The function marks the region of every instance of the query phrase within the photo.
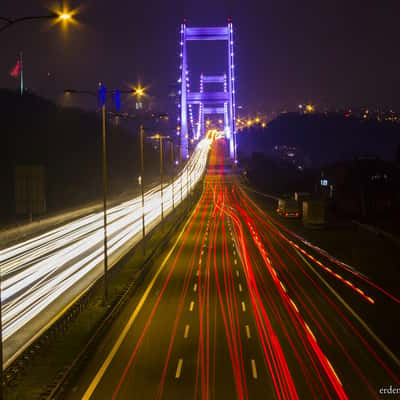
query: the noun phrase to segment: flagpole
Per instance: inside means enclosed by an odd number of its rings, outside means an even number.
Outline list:
[[[23,78],[23,55],[22,50],[19,55],[20,57],[20,79],[21,93],[21,97],[23,94],[24,87]]]

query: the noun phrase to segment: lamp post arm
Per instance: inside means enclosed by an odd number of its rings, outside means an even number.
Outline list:
[[[0,28],[0,32],[1,32],[20,22],[32,20],[45,19],[55,19],[60,17],[58,15],[54,13],[54,14],[45,15],[29,16],[20,17],[15,19],[12,19],[4,17],[0,17],[0,20],[6,22],[6,24]]]

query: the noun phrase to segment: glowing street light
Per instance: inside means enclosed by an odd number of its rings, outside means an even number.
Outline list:
[[[141,85],[139,82],[137,86],[132,88],[132,92],[133,94],[136,98],[136,109],[143,109],[142,98],[146,96],[146,88],[141,86]]]
[[[70,20],[72,17],[73,16],[69,13],[64,13],[60,14],[58,18],[61,20],[66,21],[66,20]]]
[[[139,83],[138,87],[134,88],[134,95],[139,99],[145,95],[145,88],[141,87]]]

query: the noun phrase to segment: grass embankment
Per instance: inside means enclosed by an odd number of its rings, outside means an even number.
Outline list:
[[[146,239],[146,255],[143,254],[141,243],[118,265],[113,268],[108,280],[108,306],[103,305],[103,285],[101,281],[97,282],[91,290],[90,297],[88,304],[69,325],[65,333],[58,335],[53,339],[36,354],[32,358],[12,385],[5,387],[4,396],[6,400],[28,400],[42,398],[45,391],[54,384],[62,374],[73,362],[88,342],[99,325],[119,299],[133,280],[138,280],[139,285],[143,265],[147,262],[146,273],[153,273],[153,266],[163,251],[174,239],[179,231],[179,226],[185,221],[185,216],[189,215],[189,209],[195,205],[202,191],[202,184],[198,184],[193,197],[194,201],[186,200],[171,214],[164,220],[164,227],[158,226]],[[152,255],[150,263],[147,259]]]

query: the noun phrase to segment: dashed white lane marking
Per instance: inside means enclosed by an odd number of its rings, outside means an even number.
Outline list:
[[[196,276],[199,276],[199,270],[196,271]]]
[[[181,375],[182,367],[183,363],[183,359],[182,358],[178,360],[178,361],[175,377],[177,379],[179,379]]]
[[[255,360],[253,359],[251,359],[251,361],[252,375],[254,379],[258,379],[257,369]]]
[[[197,283],[195,283],[193,287],[193,291],[196,292],[197,290]]]
[[[234,259],[234,263],[236,266],[237,262],[237,259]]]
[[[239,277],[239,270],[236,270],[236,276]]]
[[[244,312],[246,311],[246,307],[244,302],[242,300],[241,304],[243,313]]]
[[[190,312],[192,312],[194,307],[194,301],[191,301],[189,309]]]
[[[233,250],[233,254],[235,257],[236,254],[235,250]]]
[[[238,288],[239,286],[239,292],[242,292],[243,288],[242,290],[242,286],[239,282]]]
[[[188,324],[185,326],[184,337],[186,339],[187,339],[189,334],[189,330],[190,328]]]
[[[251,337],[250,329],[249,325],[245,325],[246,335],[249,340]]]

